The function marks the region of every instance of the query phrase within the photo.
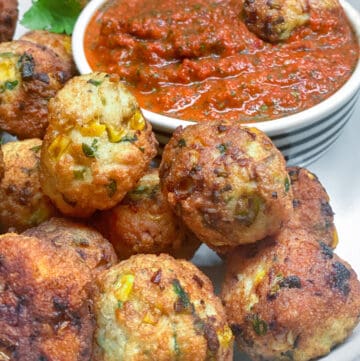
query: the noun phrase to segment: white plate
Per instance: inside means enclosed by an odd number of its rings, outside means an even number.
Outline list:
[[[324,156],[312,164],[309,169],[317,175],[330,196],[332,208],[335,212],[335,223],[337,227],[340,241],[336,251],[338,255],[351,264],[354,270],[360,275],[360,144],[360,100],[358,100],[353,115],[345,129],[336,142]],[[321,361],[360,361],[360,326],[358,326],[350,338],[343,344],[334,349],[329,355],[321,359]],[[223,274],[223,268],[220,259],[206,247],[202,246],[192,261],[201,268],[218,286]],[[19,0],[20,8],[20,19],[25,9],[30,6],[32,0]],[[360,12],[360,0],[347,0],[351,4]],[[14,37],[19,37],[26,30],[19,24]],[[236,354],[233,361],[246,361],[241,355]]]

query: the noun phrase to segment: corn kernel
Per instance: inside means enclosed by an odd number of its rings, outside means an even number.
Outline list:
[[[102,124],[96,122],[92,122],[86,126],[82,127],[79,128],[80,133],[84,136],[94,137],[98,137],[102,135],[106,129],[106,126]]]
[[[140,111],[136,111],[135,113],[130,119],[129,123],[131,128],[135,130],[143,130],[145,126],[145,120],[142,115]]]
[[[127,301],[132,290],[134,282],[134,276],[130,274],[124,274],[117,283],[117,288],[114,292],[115,296],[118,301],[125,302]]]
[[[106,129],[110,142],[115,143],[119,142],[124,135],[125,137],[126,131],[124,128],[120,127],[117,129],[110,125],[108,125],[107,124]]]
[[[332,242],[331,247],[334,248],[338,245],[339,240],[338,233],[336,229],[335,228],[333,234],[333,238]]]
[[[254,285],[257,286],[262,280],[265,276],[266,275],[266,271],[263,269],[259,269],[256,274],[254,280]]]
[[[143,319],[143,322],[148,324],[155,325],[157,323],[157,319],[154,315],[149,312],[148,311]]]
[[[315,177],[312,173],[308,172],[307,171],[307,175],[309,179],[314,180],[315,178]]]
[[[0,62],[0,79],[8,80],[9,81],[16,80],[16,67],[14,66],[14,62],[12,58],[7,58],[5,59],[1,59]]]
[[[62,155],[64,154],[71,142],[69,138],[62,135],[58,135],[54,140],[49,147],[49,152],[54,159],[59,160]]]
[[[230,344],[233,339],[233,335],[231,329],[226,325],[223,330],[217,332],[218,339],[222,348],[225,348],[229,347]]]

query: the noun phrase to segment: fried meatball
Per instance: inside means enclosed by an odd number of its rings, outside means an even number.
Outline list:
[[[255,128],[247,128],[240,125],[221,122],[203,123],[177,129],[169,142],[165,147],[160,168],[161,188],[170,205],[199,239],[218,251],[246,243],[252,243],[278,231],[283,222],[287,221],[292,211],[292,192],[283,156],[266,135]]]
[[[17,136],[21,139],[28,138],[43,138],[48,122],[47,118],[49,98],[50,100],[71,76],[71,66],[65,62],[55,53],[51,49],[39,46],[31,42],[20,40],[0,44],[0,129]]]
[[[78,258],[73,251],[57,247],[52,243],[43,241],[36,238],[13,234],[0,235],[0,356],[1,360],[24,361],[64,361],[87,361],[91,359],[94,324],[93,316],[91,312],[92,302],[92,280],[89,270],[84,263],[78,263]]]
[[[334,213],[329,203],[330,199],[326,191],[315,174],[306,169],[298,167],[288,167],[288,171],[291,181],[293,193],[293,213],[288,223],[283,228],[282,232],[291,232],[298,229],[303,229],[313,236],[319,242],[321,242],[335,249],[338,242],[338,237],[334,222]]]
[[[269,238],[257,244],[242,246],[229,255],[225,280],[222,291],[222,299],[228,316],[228,320],[240,349],[249,354],[252,360],[306,361],[329,353],[332,347],[344,341],[358,323],[360,312],[360,285],[355,273],[348,264],[335,255],[329,246],[314,241],[306,231],[294,231],[281,240]]]
[[[101,234],[95,230],[82,224],[74,222],[70,220],[58,218],[53,218],[45,222],[38,226],[27,230],[22,234],[24,235],[41,239],[52,243],[59,247],[73,248],[80,257],[86,264],[95,276],[104,270],[117,263],[117,258],[113,248],[110,242],[103,238]]]
[[[74,76],[77,72],[75,63],[73,59],[72,53],[71,40],[71,36],[64,34],[58,34],[43,30],[35,30],[24,34],[19,40],[25,40],[42,46],[50,49],[58,55],[64,62],[68,64],[71,69],[72,76],[73,74]]]
[[[232,360],[233,336],[226,322],[226,316],[220,301],[214,294],[212,285],[209,279],[190,262],[183,260],[177,260],[167,255],[163,254],[159,256],[151,255],[136,255],[122,262],[101,274],[98,280],[100,291],[94,305],[97,322],[97,328],[95,334],[95,356],[95,360],[113,361],[120,360],[132,361],[137,360],[153,360],[156,354],[156,361],[168,361],[180,359],[184,361],[217,360]]]
[[[40,149],[43,142],[39,139],[28,139],[28,140],[9,142],[2,146],[4,157],[5,172],[3,178],[0,182],[0,232],[4,233],[10,230],[20,232],[26,229],[37,225],[58,213],[48,197],[43,194],[40,184],[39,177]]]
[[[0,0],[0,42],[6,42],[12,40],[15,32],[18,18],[18,0]]]
[[[309,8],[307,0],[244,0],[244,20],[249,30],[254,33],[265,41],[276,42],[287,39],[291,34],[294,29],[305,24],[309,19]]]
[[[146,171],[151,160],[157,154],[157,144],[149,122],[144,119],[136,100],[120,82],[118,78],[104,73],[93,73],[72,78],[57,94],[49,103],[49,126],[47,130],[41,154],[41,183],[44,191],[64,214],[79,217],[85,217],[90,215],[97,209],[102,210],[112,208],[134,187],[136,183]]]
[[[185,227],[181,221],[172,211],[160,191],[158,169],[150,169],[140,180],[136,185],[134,189],[128,193],[121,203],[109,210],[96,213],[94,217],[94,225],[105,237],[111,241],[119,258],[124,259],[128,258],[132,255],[140,253],[152,253],[156,254],[167,253],[177,258],[184,258],[191,259],[201,242],[189,231]]]

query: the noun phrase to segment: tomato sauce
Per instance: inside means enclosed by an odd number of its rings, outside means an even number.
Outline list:
[[[93,70],[117,73],[138,99],[141,106],[145,109],[182,119],[199,121],[224,118],[247,122],[263,121],[295,113],[315,105],[331,95],[344,84],[354,69],[359,58],[359,52],[357,40],[342,9],[331,11],[311,11],[309,23],[295,30],[288,40],[275,44],[265,42],[249,31],[242,19],[242,0],[130,0],[113,0],[106,3],[95,15],[87,27],[85,38],[85,49],[88,62]]]

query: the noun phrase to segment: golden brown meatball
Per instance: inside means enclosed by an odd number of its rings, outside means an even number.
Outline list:
[[[91,313],[92,281],[89,270],[84,263],[78,263],[78,258],[73,251],[57,247],[49,242],[42,241],[36,238],[13,234],[0,235],[0,356],[1,360],[24,361],[37,361],[41,360],[56,361],[87,361],[91,359],[94,327],[93,317]]]
[[[132,361],[139,360],[153,360],[156,354],[156,361],[163,361],[180,360],[184,361],[217,360],[232,360],[233,336],[226,322],[226,316],[220,301],[214,294],[210,280],[191,263],[184,260],[177,260],[167,255],[163,254],[159,256],[151,255],[136,255],[127,260],[121,262],[103,273],[98,280],[100,292],[95,301],[95,312],[97,320],[97,328],[95,336],[97,351],[95,360],[109,361],[122,360]]]
[[[64,62],[68,64],[71,69],[72,76],[77,73],[76,66],[74,62],[72,54],[71,41],[71,36],[64,34],[58,34],[43,30],[35,30],[27,33],[21,36],[20,40],[30,41],[31,42],[50,49],[58,55]]]
[[[0,43],[12,40],[15,31],[18,18],[18,0],[0,0]]]
[[[48,122],[47,117],[49,99],[53,97],[71,75],[71,65],[66,63],[55,53],[51,49],[43,47],[27,41],[19,40],[0,44],[0,129],[8,132],[21,138],[43,138]]]
[[[177,216],[172,211],[160,191],[158,169],[150,169],[139,181],[133,190],[128,193],[121,203],[109,210],[96,213],[94,217],[94,223],[96,227],[105,237],[111,241],[119,258],[124,259],[128,258],[132,255],[140,253],[152,253],[156,254],[167,253],[177,258],[191,258],[201,243],[185,227]]]
[[[297,230],[287,234],[287,238],[265,240],[254,245],[241,246],[229,256],[225,281],[222,292],[222,298],[227,312],[228,320],[240,349],[249,354],[253,360],[305,361],[327,354],[333,346],[342,342],[352,331],[359,321],[360,309],[360,285],[355,273],[348,264],[335,255],[330,248],[311,239],[307,232]]]
[[[199,239],[218,251],[241,244],[254,242],[278,231],[281,225],[288,220],[292,210],[292,194],[289,177],[286,171],[284,158],[266,135],[255,128],[247,128],[237,124],[216,122],[198,124],[176,130],[164,151],[160,169],[160,176],[162,191],[172,207]]]
[[[309,19],[309,8],[307,0],[244,0],[244,8],[245,22],[250,31],[254,33],[264,40],[272,42],[276,42],[287,39],[295,28],[305,24]]]
[[[35,226],[57,214],[57,210],[53,205],[48,197],[43,194],[40,184],[39,177],[40,149],[43,142],[39,139],[28,139],[28,140],[9,142],[2,146],[4,157],[5,171],[3,179],[0,182],[0,232],[3,233],[12,230],[19,232],[31,227]]]
[[[72,78],[57,94],[49,103],[49,126],[47,130],[41,154],[41,183],[44,191],[64,214],[79,217],[85,217],[90,215],[97,209],[105,210],[115,206],[137,182],[146,171],[151,160],[157,154],[157,143],[151,129],[151,125],[143,118],[136,100],[117,78],[104,73],[93,73]]]
[[[334,213],[329,203],[330,199],[326,191],[315,174],[306,169],[298,167],[288,167],[288,171],[291,181],[293,193],[293,213],[288,223],[283,227],[282,232],[291,232],[298,229],[307,231],[316,241],[321,242],[335,249],[338,242],[338,237],[334,222]]]
[[[89,227],[69,220],[58,218],[53,218],[36,227],[26,230],[22,235],[38,238],[52,243],[59,247],[74,249],[76,252],[89,268],[95,276],[113,265],[117,263],[117,258],[113,248],[109,241],[103,238],[100,233]]]

